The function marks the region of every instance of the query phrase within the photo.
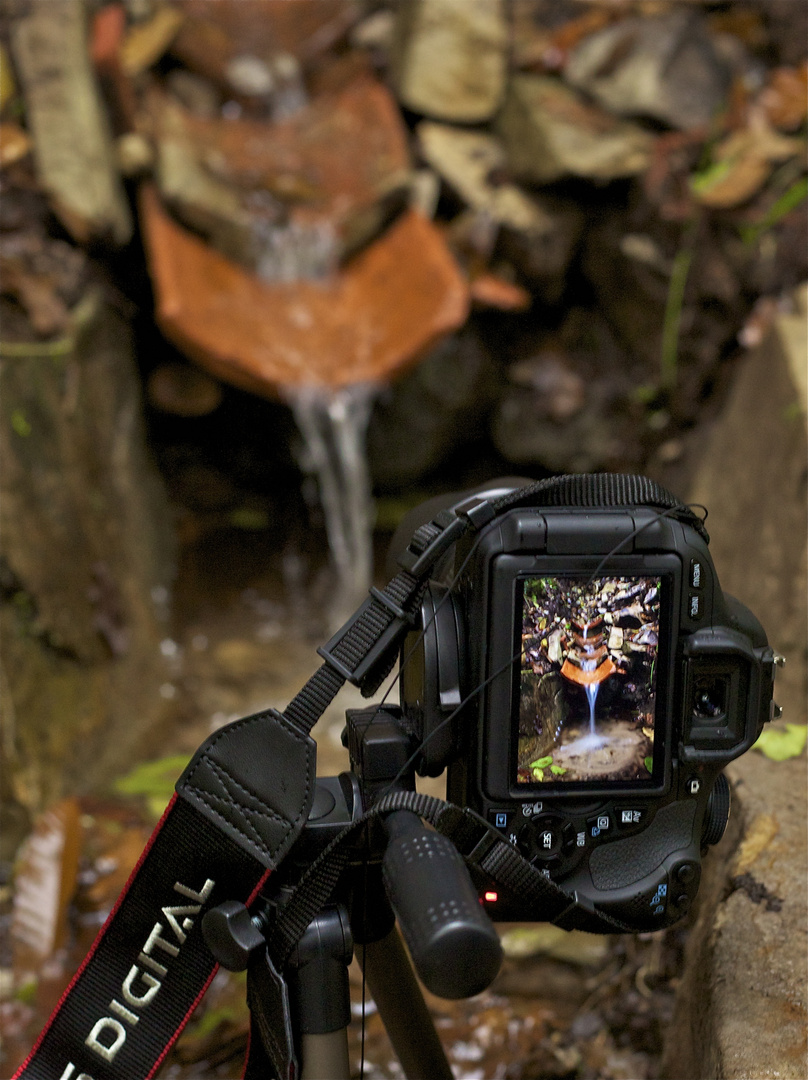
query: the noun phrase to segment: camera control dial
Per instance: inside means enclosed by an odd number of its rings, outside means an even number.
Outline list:
[[[549,814],[542,814],[523,824],[517,835],[517,846],[526,859],[532,862],[540,862],[544,864],[557,862],[561,856],[574,848],[576,836],[575,829],[571,822],[559,815]]]

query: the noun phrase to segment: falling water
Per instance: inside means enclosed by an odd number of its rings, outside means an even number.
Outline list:
[[[287,392],[287,399],[304,440],[303,468],[317,477],[332,562],[336,573],[336,585],[329,607],[329,622],[337,628],[364,599],[372,582],[373,559],[372,554],[373,505],[365,444],[366,431],[377,387],[369,384],[359,384],[341,388],[309,387]]]
[[[572,744],[578,752],[598,749],[605,744],[605,740],[597,734],[595,724],[595,706],[599,691],[600,682],[585,684],[584,688],[589,705],[589,733]],[[594,671],[597,666],[597,660],[593,658],[581,659],[581,670],[586,671]],[[583,626],[583,640],[587,641],[590,622],[586,622]],[[591,653],[591,648],[585,644],[585,652]]]
[[[586,685],[585,690],[589,702],[590,718],[590,735],[594,737],[596,733],[595,730],[595,703],[598,695],[599,687],[599,683],[595,683]]]

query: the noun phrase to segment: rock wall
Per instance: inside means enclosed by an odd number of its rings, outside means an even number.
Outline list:
[[[726,838],[707,858],[697,920],[688,944],[686,968],[665,1055],[665,1077],[688,1080],[745,1080],[749,1077],[800,1080],[808,1074],[805,952],[808,947],[806,822],[807,817],[805,756],[773,762],[754,750],[730,766],[735,809]],[[806,723],[808,635],[806,607],[806,481],[808,477],[805,378],[806,334],[806,288],[800,289],[796,314],[779,316],[767,338],[745,361],[725,408],[708,437],[691,490],[691,498],[710,507],[711,547],[723,588],[749,605],[759,616],[775,649],[786,655],[786,667],[778,671],[774,695],[785,715],[771,727]]]

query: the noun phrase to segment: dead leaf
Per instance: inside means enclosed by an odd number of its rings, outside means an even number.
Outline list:
[[[0,169],[6,168],[25,157],[32,150],[32,141],[26,132],[17,124],[13,122],[0,123]]]
[[[768,84],[760,93],[758,103],[762,109],[768,122],[772,127],[782,131],[793,131],[800,127],[808,115],[808,62],[799,68],[777,68],[771,73]]]
[[[805,152],[805,140],[782,136],[757,117],[757,122],[726,137],[715,149],[713,163],[701,172],[691,177],[690,188],[695,198],[703,205],[723,209],[740,205],[755,195],[767,181],[775,164]]]
[[[157,9],[154,15],[147,21],[136,25],[129,30],[124,39],[121,49],[121,60],[123,69],[127,75],[134,76],[149,68],[160,59],[170,46],[184,19],[183,14],[175,8],[166,5]]]
[[[12,934],[15,950],[15,968],[18,972],[27,970],[38,971],[42,962],[64,943],[67,935],[67,908],[76,888],[81,842],[80,813],[77,799],[69,798],[63,800],[39,816],[30,835],[24,843],[15,877]]]

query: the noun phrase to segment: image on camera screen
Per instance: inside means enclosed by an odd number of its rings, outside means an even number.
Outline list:
[[[603,576],[592,579],[551,576],[522,578],[522,652],[519,691],[517,782],[525,784],[601,783],[650,781],[653,775],[661,579],[657,576]]]

